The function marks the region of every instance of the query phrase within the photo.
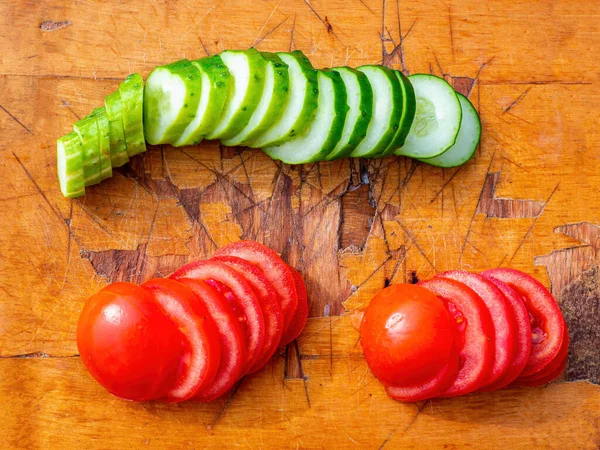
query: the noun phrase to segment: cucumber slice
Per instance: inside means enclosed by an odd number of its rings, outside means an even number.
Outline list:
[[[279,119],[266,131],[247,143],[249,147],[260,148],[269,147],[280,144],[294,137],[303,135],[314,119],[316,113],[318,97],[318,88],[317,71],[311,64],[307,57],[300,50],[287,53],[276,53],[288,65],[289,79],[289,93],[287,101]]]
[[[455,91],[444,79],[428,74],[418,74],[408,77],[414,89],[416,98],[416,107],[415,116],[409,133],[406,138],[404,145],[395,152],[396,155],[403,155],[419,159],[435,157],[443,153],[454,144],[460,128],[461,118],[461,106]]]
[[[96,184],[102,181],[101,174],[98,121],[95,116],[89,115],[75,123],[73,128],[80,140],[82,151],[82,158],[84,178],[84,182],[85,186]]]
[[[287,64],[285,64],[277,54],[263,52],[262,56],[267,60],[265,82],[262,96],[257,107],[245,128],[235,136],[229,139],[222,140],[223,144],[230,146],[245,145],[257,136],[269,129],[281,116],[282,111],[287,101],[289,92],[289,73]]]
[[[347,97],[345,86],[339,73],[331,70],[319,70],[318,75],[318,106],[316,115],[308,130],[304,135],[296,137],[278,146],[268,147],[263,149],[270,157],[291,164],[299,164],[322,160],[335,148],[342,135],[348,110]]]
[[[147,78],[144,90],[144,130],[146,141],[150,144],[154,145],[174,142],[178,140],[187,127],[193,120],[198,107],[201,93],[201,74],[197,67],[185,59],[168,65],[156,67]]]
[[[100,175],[102,180],[112,177],[112,170],[110,148],[110,137],[109,122],[107,117],[105,107],[93,109],[92,115],[96,116],[98,127],[98,135],[100,155]]]
[[[395,153],[399,148],[403,146],[412,125],[415,116],[416,106],[416,99],[414,89],[410,81],[400,72],[395,70],[394,72],[398,78],[402,92],[402,98],[403,104],[402,115],[398,124],[399,128],[388,148],[384,151],[384,155],[390,155]]]
[[[127,163],[129,159],[127,153],[123,127],[121,97],[119,92],[117,90],[105,97],[105,103],[106,115],[109,121],[109,133],[110,143],[111,163],[112,167],[119,167]]]
[[[227,67],[233,80],[230,84],[230,92],[221,117],[207,136],[208,139],[228,139],[240,133],[249,122],[262,97],[265,80],[266,61],[256,49],[252,48],[248,50],[232,51],[223,51],[220,56]]]
[[[127,153],[129,157],[146,151],[146,146],[144,138],[143,113],[143,96],[144,86],[142,76],[136,73],[128,76],[119,86],[120,97],[121,95],[123,125],[126,144]]]
[[[457,93],[462,109],[462,116],[459,133],[453,146],[440,155],[429,159],[419,159],[423,162],[434,166],[446,168],[457,167],[467,162],[474,154],[480,141],[481,129],[480,119],[476,110],[468,99],[460,93]]]
[[[73,198],[81,196],[85,194],[84,177],[83,169],[82,148],[81,142],[79,136],[74,131],[57,139],[57,173],[60,187],[62,194],[66,197]]]
[[[399,127],[399,123],[402,115],[402,93],[399,81],[393,70],[382,66],[367,65],[356,69],[366,75],[373,90],[373,113],[365,137],[349,156],[356,157],[371,157],[381,156],[391,143]]]
[[[192,61],[192,64],[201,72],[201,88],[200,99],[193,119],[180,136],[172,145],[176,146],[195,145],[200,143],[217,122],[221,116],[226,101],[228,96],[230,79],[230,73],[219,55]]]
[[[373,90],[365,74],[349,67],[339,67],[332,70],[339,73],[345,85],[349,109],[343,129],[342,136],[333,150],[325,159],[330,160],[346,157],[356,148],[366,135],[368,126],[372,115],[373,103]]]

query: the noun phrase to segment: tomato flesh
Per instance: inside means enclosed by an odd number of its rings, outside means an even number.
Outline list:
[[[420,286],[408,284],[397,284],[384,289],[372,299],[363,317],[360,329],[361,343],[366,361],[373,374],[385,384],[395,386],[413,386],[437,376],[447,364],[454,349],[454,333],[452,321],[442,302],[432,293]]]
[[[482,391],[491,391],[503,388],[512,382],[520,375],[528,361],[530,355],[532,342],[529,315],[521,296],[513,289],[505,283],[484,274],[482,276],[492,283],[502,291],[511,309],[516,322],[515,337],[515,351],[511,360],[508,370],[494,383],[485,387]]]
[[[214,260],[222,262],[235,270],[246,279],[253,289],[259,300],[263,315],[265,326],[265,336],[263,350],[252,367],[247,372],[252,373],[264,367],[276,351],[283,331],[283,315],[281,307],[277,298],[277,294],[271,284],[266,278],[260,268],[238,257],[232,256],[213,257]]]
[[[77,328],[77,344],[82,361],[95,379],[112,394],[125,399],[140,401],[152,400],[164,397],[176,382],[181,358],[185,351],[185,338],[173,321],[166,317],[161,307],[145,290],[134,284],[119,282],[107,286],[87,300],[80,315]]]
[[[262,351],[264,345],[265,327],[262,310],[258,299],[250,284],[238,272],[221,262],[212,260],[195,261],[183,266],[172,274],[170,278],[189,278],[201,280],[210,280],[215,286],[220,287],[215,281],[227,286],[231,291],[246,319],[245,335],[247,348],[247,359],[244,372],[253,366]]]
[[[517,270],[505,268],[497,268],[482,273],[504,282],[517,291],[523,298],[527,309],[531,316],[532,342],[530,357],[520,376],[527,376],[539,372],[555,358],[559,352],[562,344],[565,331],[563,316],[554,298],[543,285],[530,276]]]
[[[482,277],[476,274],[464,271],[448,271],[438,275],[439,277],[451,279],[461,282],[470,288],[482,299],[490,313],[494,330],[494,359],[488,380],[486,382],[488,385],[496,382],[508,369],[515,353],[516,341],[516,320],[508,302],[501,290],[497,288],[494,284]]]
[[[289,326],[282,335],[280,345],[284,346],[296,339],[300,335],[306,324],[308,317],[309,308],[308,307],[307,290],[304,281],[298,271],[294,268],[290,266],[289,268],[294,279],[298,300],[297,307]]]
[[[244,333],[242,326],[229,301],[221,294],[204,281],[184,278],[179,278],[176,280],[185,285],[197,295],[199,301],[204,305],[215,324],[221,350],[220,364],[212,384],[196,393],[195,398],[201,401],[208,402],[216,399],[228,392],[242,375],[243,367],[246,361],[246,351]]]
[[[187,351],[181,361],[179,377],[167,394],[166,399],[173,402],[179,402],[190,398],[213,382],[220,363],[220,348],[215,325],[207,310],[191,289],[175,280],[161,278],[151,280],[141,285],[162,307],[166,315],[176,323],[188,341]]]
[[[259,267],[272,285],[277,293],[284,318],[283,331],[287,329],[293,319],[294,313],[297,307],[298,301],[294,279],[286,263],[271,249],[263,245],[253,241],[238,241],[222,247],[215,252],[215,256],[237,256]]]
[[[460,314],[454,311],[453,315],[458,326],[454,329],[458,337],[457,342],[460,355],[460,365],[458,374],[452,385],[442,396],[447,397],[452,397],[472,392],[483,386],[489,379],[494,358],[494,332],[493,323],[489,311],[481,298],[471,289],[462,283],[451,279],[441,278],[435,278],[418,283],[448,303],[449,310],[456,309]]]

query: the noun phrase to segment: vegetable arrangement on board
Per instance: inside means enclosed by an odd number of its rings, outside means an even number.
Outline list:
[[[105,98],[105,105],[74,124],[73,131],[57,140],[57,170],[61,191],[65,197],[77,197],[85,194],[85,188],[112,176],[112,168],[122,166],[133,156],[146,151],[146,144],[196,145],[204,139],[219,139],[224,145],[260,148],[272,158],[292,165],[348,157],[376,158],[391,155],[405,155],[439,167],[453,167],[463,164],[473,156],[480,139],[481,127],[477,112],[467,98],[457,92],[443,79],[429,74],[418,74],[406,77],[401,72],[377,65],[315,69],[301,51],[270,53],[251,50],[227,50],[217,55],[192,61],[183,60],[155,68],[144,82],[140,74],[132,74],[120,85],[118,90]]]
[[[107,286],[87,300],[79,318],[77,333],[77,343],[82,361],[97,381],[111,393],[121,398],[138,401],[155,400],[178,402],[193,398],[207,402],[218,398],[230,391],[242,376],[260,370],[278,349],[297,338],[306,324],[308,309],[306,288],[300,275],[295,269],[286,265],[274,251],[256,242],[240,241],[220,248],[210,260],[192,262],[180,268],[167,278],[150,280],[139,286],[131,283],[119,282]]]
[[[383,290],[372,299],[360,322],[361,345],[368,365],[373,373],[386,387],[386,392],[391,398],[405,402],[413,402],[438,397],[454,397],[477,391],[492,391],[508,386],[540,386],[556,379],[565,368],[569,343],[569,334],[562,314],[554,298],[541,283],[523,272],[506,268],[497,268],[478,274],[463,271],[448,271],[415,285],[405,284],[393,285]]]

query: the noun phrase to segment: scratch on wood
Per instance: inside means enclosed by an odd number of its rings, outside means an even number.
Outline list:
[[[312,12],[319,20],[325,27],[328,33],[333,35],[345,48],[346,46],[339,37],[333,30],[333,26],[331,24],[327,19],[327,16],[324,20],[312,6],[308,0],[303,0],[304,2]]]
[[[296,23],[296,12],[294,15],[294,18],[292,26],[290,33],[290,38],[289,49],[290,53],[294,48],[294,42]]]
[[[455,171],[449,179],[445,182],[444,183],[441,188],[434,196],[429,203],[433,203],[435,200],[444,190],[452,181],[456,176],[462,169],[465,166],[461,166]]]
[[[508,113],[511,109],[517,105],[527,94],[531,89],[531,87],[528,87],[520,96],[505,109],[504,110],[502,114]]]
[[[17,123],[31,135],[33,135],[33,132],[27,127],[17,118],[5,108],[1,105],[0,104],[0,108]]]
[[[359,0],[362,5],[370,12],[373,14],[375,14],[375,12],[366,4],[364,0]]]
[[[449,27],[450,37],[451,50],[453,58],[454,58],[455,51],[454,46],[453,32],[452,17],[451,7],[450,4],[447,4],[448,14]]]
[[[403,433],[403,435],[407,433],[415,422],[421,413],[424,409],[430,402],[432,400],[427,400],[420,405],[416,413],[405,429]],[[379,450],[383,449],[387,444],[391,438],[395,435],[396,431],[397,430],[393,430],[388,436],[379,448]]]
[[[504,218],[525,218],[538,217],[543,208],[544,204],[532,200],[499,198],[495,197],[496,186],[500,178],[500,172],[487,173],[485,178],[484,185],[477,207],[476,212],[486,214],[487,217]]]
[[[260,36],[276,11],[278,8],[281,2],[281,0],[279,0],[269,15],[267,19],[256,36],[254,44],[252,45],[253,47],[257,45]]]
[[[39,25],[39,29],[45,32],[50,32],[58,30],[66,27],[72,24],[72,22],[68,20],[64,21],[43,20]]]
[[[286,17],[263,36],[259,38],[257,36],[257,38],[252,46],[253,47],[255,47],[261,43],[269,36],[274,32],[282,25],[287,21],[289,17]]]
[[[226,402],[222,409],[220,410],[212,424],[210,424],[206,426],[207,430],[213,430],[214,428],[220,420],[223,415],[232,402],[235,395],[237,394],[238,390],[244,379],[242,378],[235,386],[229,397]]]

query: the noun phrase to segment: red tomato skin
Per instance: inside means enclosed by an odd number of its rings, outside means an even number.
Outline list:
[[[180,359],[184,351],[184,337],[173,322],[165,316],[162,309],[147,292],[135,284],[119,282],[107,286],[87,300],[80,315],[77,330],[77,344],[82,361],[95,379],[111,393],[124,399],[139,401],[155,400],[164,397],[176,381]]]
[[[480,275],[460,270],[455,270],[442,273],[436,276],[451,279],[461,282],[473,290],[482,299],[489,311],[493,323],[494,331],[494,358],[489,377],[484,388],[488,385],[495,383],[509,368],[516,351],[516,319],[511,307],[502,291],[491,282]]]
[[[428,289],[440,298],[454,305],[464,319],[461,326],[465,329],[459,332],[459,325],[455,326],[456,339],[461,345],[457,346],[461,357],[459,372],[451,387],[441,397],[453,397],[470,393],[482,387],[489,378],[494,356],[494,329],[490,314],[482,299],[471,289],[459,281],[441,278],[434,278],[429,280],[420,282],[419,285]]]
[[[298,299],[297,307],[292,319],[288,327],[283,334],[281,338],[280,346],[285,346],[297,338],[301,333],[307,322],[309,310],[306,285],[299,272],[294,268],[290,266],[289,268],[291,272],[295,282]]]
[[[512,287],[523,297],[526,307],[531,315],[538,318],[539,327],[546,335],[545,339],[537,343],[533,341],[529,360],[520,376],[528,376],[540,371],[556,357],[560,350],[563,340],[565,329],[562,313],[556,301],[549,291],[537,280],[525,273],[514,269],[501,268],[484,271],[483,274],[500,280]]]
[[[433,294],[420,286],[407,284],[397,284],[384,289],[372,299],[364,315],[360,330],[362,347],[367,364],[375,376],[385,384],[395,386],[408,386],[421,383],[437,375],[445,366],[449,360],[454,346],[454,333],[452,320],[442,302]]]
[[[169,278],[158,278],[147,281],[141,285],[161,306],[165,315],[170,318],[182,332],[186,340],[186,350],[180,362],[178,378],[164,399],[170,402],[179,402],[189,399],[212,384],[220,363],[220,347],[216,327],[206,308],[193,291],[183,284]]]
[[[288,266],[275,251],[255,241],[240,241],[228,244],[220,248],[215,252],[214,256],[236,256],[258,266],[276,290],[284,318],[284,324],[283,328],[284,332],[288,327],[292,320],[295,311],[297,307],[298,300],[294,280]]]
[[[537,377],[530,379],[524,379],[516,380],[513,384],[514,386],[525,387],[536,387],[545,385],[557,379],[563,372],[566,368],[567,362],[567,358],[565,357],[559,363],[555,369],[550,373],[546,374],[542,377]]]

